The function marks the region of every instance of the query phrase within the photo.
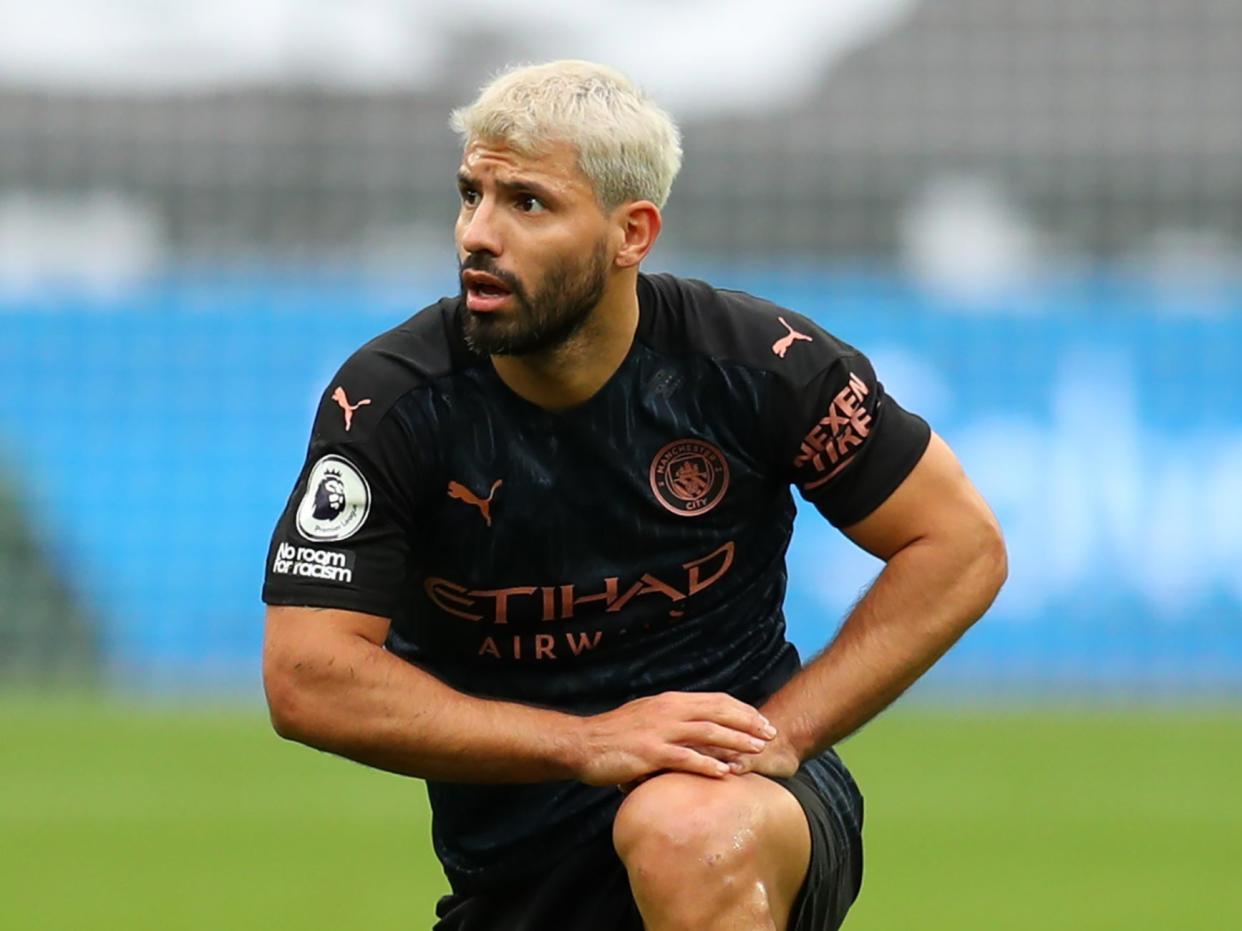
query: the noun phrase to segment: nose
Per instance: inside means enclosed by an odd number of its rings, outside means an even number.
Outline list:
[[[485,198],[471,211],[463,211],[459,218],[459,243],[462,250],[468,254],[483,252],[489,253],[494,256],[499,256],[502,251],[502,243],[497,223],[497,218],[490,204],[490,200]]]

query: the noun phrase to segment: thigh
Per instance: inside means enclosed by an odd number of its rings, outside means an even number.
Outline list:
[[[631,894],[625,869],[606,834],[570,852],[549,871],[518,884],[475,895],[449,895],[440,900],[436,912],[439,919],[432,931],[613,931],[643,931],[641,920]]]
[[[854,781],[838,756],[831,750],[806,762],[793,777],[774,780],[792,794],[804,812],[811,833],[811,852],[805,878],[790,915],[787,931],[833,931],[840,926],[861,889],[863,862],[862,834],[863,799]]]

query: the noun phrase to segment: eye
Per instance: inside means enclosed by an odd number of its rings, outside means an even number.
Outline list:
[[[470,207],[477,206],[479,199],[479,193],[474,189],[467,187],[461,187],[459,191],[462,202],[465,206]]]
[[[536,196],[529,194],[521,194],[516,197],[515,203],[519,210],[525,213],[532,214],[543,213],[547,208]]]

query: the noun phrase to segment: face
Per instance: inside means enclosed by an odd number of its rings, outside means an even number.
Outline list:
[[[474,142],[466,147],[458,177],[461,205],[455,229],[463,300],[466,306],[465,335],[474,350],[487,355],[522,355],[546,351],[562,344],[588,320],[608,285],[611,260],[608,217],[597,203],[590,183],[580,171],[573,149],[566,144],[553,145],[536,157],[522,156],[502,145]]]

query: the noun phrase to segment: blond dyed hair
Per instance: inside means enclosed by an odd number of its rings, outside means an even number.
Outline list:
[[[629,201],[648,200],[663,208],[682,161],[681,134],[669,114],[653,102],[622,73],[606,66],[581,60],[563,60],[537,65],[517,66],[500,74],[483,87],[473,104],[452,111],[450,124],[468,146],[471,142],[500,143],[527,157],[538,155],[554,142],[566,142],[576,149],[579,168],[592,184],[598,201],[606,210]]]

